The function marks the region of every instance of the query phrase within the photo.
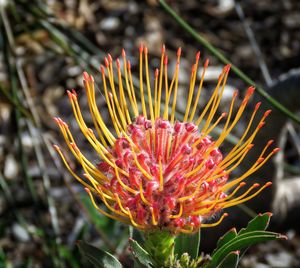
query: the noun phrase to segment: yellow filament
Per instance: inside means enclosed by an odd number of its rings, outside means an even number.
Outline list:
[[[250,169],[241,176],[238,178],[234,180],[223,186],[223,191],[227,191],[228,190],[235,185],[243,180],[247,177],[252,174],[266,163],[271,156],[276,152],[272,151],[260,164],[257,160],[254,164]]]
[[[158,117],[158,78],[155,74],[154,89],[154,107],[155,119],[159,118]]]
[[[150,117],[153,124],[155,119],[154,116],[153,105],[152,101],[152,97],[150,83],[149,78],[148,61],[148,57],[147,48],[145,48],[145,62],[146,76],[146,80],[148,96],[149,105]]]
[[[95,207],[97,211],[106,216],[115,220],[121,221],[122,222],[128,224],[128,221],[122,218],[115,215],[112,215],[108,213],[100,208],[99,207],[96,203],[92,194],[90,191],[87,191],[87,192],[89,195],[93,205]]]
[[[92,89],[91,90],[88,81],[84,81],[87,97],[90,113],[91,114],[94,125],[102,143],[106,148],[108,146],[107,145],[106,141],[103,136],[104,133],[104,135],[110,144],[111,145],[113,144],[114,140],[115,140],[113,136],[106,126],[97,108],[94,107],[95,96],[94,91],[94,84],[93,80],[91,85]],[[79,111],[78,114],[80,113],[80,117],[82,118],[81,114],[76,95],[72,94],[70,94],[71,99],[70,100],[78,103],[75,105],[77,106]],[[73,109],[74,113],[75,113],[74,109]]]
[[[127,119],[127,124],[131,124],[131,119],[129,113],[129,112],[125,95],[123,86],[121,70],[120,71],[120,66],[118,66],[118,80],[119,86],[120,102],[123,114],[124,114],[125,118],[126,121]]]
[[[216,97],[215,97],[207,119],[204,126],[202,130],[204,133],[209,126],[218,108],[224,91],[226,83],[228,76],[228,72],[226,71],[224,76],[223,79],[222,87],[221,88],[220,93],[216,94]]]
[[[134,151],[132,151],[135,163],[138,168],[142,173],[148,180],[152,180],[153,179],[152,177],[140,164]]]
[[[196,97],[194,101],[194,103],[190,116],[189,120],[190,122],[193,121],[198,103],[201,93],[203,85],[205,73],[207,67],[205,66],[204,66],[201,76],[200,82],[198,88]]]
[[[189,230],[181,228],[179,230],[181,233],[190,234],[194,232],[194,228],[191,226],[190,228],[192,229]]]
[[[163,70],[164,56],[165,58],[164,47],[162,52],[160,65],[159,78],[159,84],[158,88],[157,103],[157,112],[156,110],[157,117],[160,117],[160,110],[161,102],[162,86]]]
[[[267,183],[263,186],[257,191],[251,195],[243,199],[239,199],[237,198],[236,200],[232,200],[231,202],[226,203],[226,205],[222,207],[225,208],[226,208],[237,205],[238,204],[243,203],[253,198],[259,194],[261,192],[267,187],[271,184]]]
[[[120,132],[121,134],[122,127],[120,123],[116,114],[115,106],[114,103],[112,95],[109,95],[109,99],[112,109],[111,117],[113,122],[115,122],[115,128],[117,136],[119,137],[121,136]]]
[[[130,84],[128,78],[127,63],[126,56],[124,53],[123,58],[124,71],[125,81],[127,92],[130,102],[135,118],[136,117],[138,116],[138,109],[136,103],[133,98],[131,89]]]
[[[168,71],[166,61],[164,64],[164,70],[165,86],[165,107],[163,117],[166,120],[168,120],[168,110],[169,94],[170,92],[168,84]],[[167,109],[167,113],[166,111]]]
[[[177,98],[178,88],[178,84],[179,74],[178,76],[179,68],[179,61],[178,59],[178,64],[177,62],[175,73],[176,71],[175,80],[175,86],[173,96],[173,101],[171,115],[171,119],[170,121],[173,125],[174,121],[176,108]]]
[[[71,133],[68,128],[66,124],[62,122],[63,123],[59,123],[59,126],[65,140],[68,146],[68,147],[77,160],[80,161],[79,155],[80,151],[75,151],[74,148],[75,143]],[[97,169],[95,168],[93,164],[91,164],[82,154],[83,164],[87,166],[91,173],[92,172],[94,176],[98,176],[101,178],[103,178],[103,174]]]
[[[116,117],[115,119],[113,109],[112,107],[110,97],[110,93],[108,91],[106,83],[106,78],[104,74],[104,72],[102,72],[102,76],[104,92],[106,101],[108,108],[109,113],[112,120],[113,125],[116,132],[117,133],[119,133],[119,126],[117,125],[120,125],[119,121]]]
[[[116,176],[117,179],[121,186],[127,191],[135,195],[138,194],[138,191],[135,190],[125,184],[122,180],[119,175],[118,169],[115,163],[114,164],[114,168]]]
[[[139,224],[135,222],[129,208],[126,208],[127,211],[132,225],[137,228],[140,229],[145,229],[145,226]]]
[[[205,224],[201,224],[201,228],[214,227],[220,224],[226,216],[228,216],[227,212],[226,214],[225,212],[218,221],[214,223]]]
[[[90,190],[94,192],[96,191],[88,184],[81,179],[71,168],[65,158],[62,152],[61,153],[61,149],[57,146],[55,146],[56,151],[57,151],[61,158],[64,164],[72,176],[79,182]]]
[[[194,90],[195,84],[197,73],[197,66],[196,64],[194,65],[193,66],[190,81],[190,83],[188,97],[186,108],[186,109],[183,121],[186,122],[187,120],[190,109],[191,104]]]
[[[222,74],[221,74],[215,89],[214,90],[214,91],[210,99],[206,105],[204,109],[201,114],[195,122],[196,125],[199,125],[202,121],[204,116],[206,115],[207,111],[216,97],[217,97],[217,94],[219,90],[219,88],[224,76],[224,72],[223,70]]]
[[[108,72],[109,74],[109,79],[112,92],[113,99],[112,103],[116,106],[119,116],[120,120],[122,124],[122,129],[125,130],[127,125],[126,122],[125,115],[124,115],[122,110],[120,106],[120,102],[117,96],[116,91],[113,74],[112,63],[110,63],[110,72]],[[117,117],[116,114],[115,117]]]
[[[151,213],[152,219],[152,223],[155,227],[158,223],[157,220],[156,221],[153,207],[151,207],[149,208]]]
[[[147,118],[147,113],[145,103],[144,91],[143,84],[143,57],[142,46],[140,49],[139,70],[140,76],[139,84],[140,84],[140,96],[142,107],[142,111],[145,118]]]
[[[135,90],[133,85],[133,81],[131,71],[131,69],[129,69],[129,78],[131,93],[136,109],[137,113],[136,117],[137,116],[139,115],[137,102],[135,94]]]
[[[216,121],[207,131],[203,133],[203,135],[204,137],[208,135],[219,123],[226,115],[224,112]]]
[[[114,194],[116,195],[114,195],[121,210],[124,214],[128,215],[128,210],[126,210],[123,206],[121,201],[117,193]]]
[[[163,118],[167,120],[168,120],[168,115],[169,104],[172,93],[173,88],[176,80],[176,76],[177,76],[176,72],[175,72],[170,85],[168,88],[167,92],[166,90],[165,102],[164,113]],[[167,87],[167,84],[166,85]]]
[[[169,218],[172,219],[180,218],[182,216],[183,210],[183,205],[180,201],[179,206],[179,211],[177,215],[170,215]]]
[[[145,197],[143,193],[142,183],[141,181],[139,185],[140,191],[140,193],[139,191],[142,200],[146,205],[151,206],[151,204]]]

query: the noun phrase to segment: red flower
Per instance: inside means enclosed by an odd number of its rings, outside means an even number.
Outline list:
[[[255,136],[262,126],[270,111],[266,112],[253,132],[249,133],[260,103],[256,105],[249,122],[239,142],[224,157],[219,147],[240,119],[247,104],[254,91],[253,86],[248,89],[242,102],[234,115],[233,110],[238,92],[234,92],[228,113],[223,113],[216,120],[215,118],[226,82],[230,66],[225,66],[220,76],[216,87],[201,113],[197,113],[198,103],[208,62],[205,61],[201,77],[197,83],[197,72],[200,53],[196,54],[196,61],[192,68],[186,110],[182,121],[175,120],[177,98],[179,67],[181,49],[178,50],[176,70],[170,84],[167,70],[168,60],[163,46],[160,70],[155,70],[153,87],[150,86],[150,77],[148,67],[148,52],[146,47],[140,46],[140,63],[139,100],[133,85],[130,65],[123,50],[123,74],[118,58],[116,62],[118,79],[118,88],[115,82],[113,64],[110,54],[105,60],[105,67],[101,66],[104,95],[116,136],[106,125],[96,103],[93,77],[84,72],[84,85],[93,122],[98,138],[83,120],[75,91],[68,93],[78,125],[86,138],[97,153],[100,159],[97,165],[92,164],[82,153],[77,146],[67,124],[59,118],[55,118],[70,150],[82,166],[84,172],[82,179],[72,171],[59,147],[55,147],[72,175],[85,186],[94,205],[100,213],[117,220],[130,224],[139,229],[145,230],[166,229],[173,233],[188,233],[196,231],[201,227],[210,227],[219,224],[227,214],[224,214],[216,223],[206,223],[207,219],[225,208],[247,201],[258,194],[271,183],[261,186],[254,184],[247,190],[239,194],[239,189],[246,184],[244,180],[263,165],[278,149],[265,154],[272,141],[268,143],[250,169],[237,178],[228,181],[229,175],[243,160],[252,147]],[[213,140],[209,135],[222,119],[225,122],[217,140]],[[108,209],[103,209],[97,205],[94,196],[99,197]]]

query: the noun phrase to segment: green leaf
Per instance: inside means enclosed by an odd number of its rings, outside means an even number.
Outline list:
[[[224,245],[233,239],[237,236],[237,233],[235,228],[230,229],[225,235],[224,235],[219,239],[217,243],[217,247],[214,251],[213,253],[223,246]]]
[[[132,251],[133,254],[136,260],[138,261],[139,267],[145,267],[149,268],[153,267],[153,262],[152,264],[151,258],[148,252],[139,245],[139,243],[131,238],[129,238],[129,243],[131,247]]]
[[[238,266],[239,258],[239,251],[232,251],[227,255],[217,267],[218,268],[228,268],[228,267],[232,268],[236,268]]]
[[[272,215],[272,214],[268,212],[266,213],[257,215],[254,219],[249,222],[246,228],[241,229],[238,234],[239,235],[241,235],[245,233],[253,231],[266,230],[269,224],[270,218]]]
[[[83,241],[79,241],[78,244],[80,250],[86,259],[92,263],[95,267],[100,268],[121,268],[123,267],[116,257],[107,252],[97,248]]]
[[[191,258],[195,259],[198,257],[200,242],[200,230],[195,234],[191,235],[181,234],[175,239],[175,255],[176,253],[179,257],[180,256],[184,253],[188,253]]]
[[[284,236],[276,233],[264,231],[250,231],[236,237],[225,244],[220,248],[215,251],[211,258],[211,260],[207,266],[205,267],[216,267],[223,259],[228,254],[233,251],[240,250],[244,248],[257,243],[260,242],[277,239],[284,238]]]

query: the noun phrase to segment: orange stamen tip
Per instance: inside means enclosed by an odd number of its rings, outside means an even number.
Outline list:
[[[108,52],[108,59],[110,63],[113,61],[112,57]]]
[[[148,49],[145,45],[144,50],[145,55],[149,54],[148,53]]]
[[[103,65],[100,65],[100,70],[103,75],[105,74],[105,70]]]
[[[53,148],[57,151],[60,151],[60,147],[57,145],[53,144]]]
[[[227,116],[227,113],[225,112],[221,114],[221,118],[222,116],[223,118]]]
[[[143,44],[140,44],[139,48],[139,52],[142,53],[144,48]]]
[[[274,141],[275,140],[269,140],[267,144],[268,146],[272,144]]]
[[[253,188],[256,188],[260,186],[260,184],[258,183],[254,183],[253,186]]]
[[[164,65],[167,65],[168,63],[168,56],[166,55],[164,59]]]
[[[72,96],[72,95],[71,91],[67,90],[66,89],[67,93],[67,94],[69,97],[70,99]]]
[[[261,102],[258,102],[255,107],[255,110],[258,110],[261,105]]]
[[[239,91],[238,90],[234,90],[233,94],[233,98],[236,98],[238,94]]]
[[[128,59],[127,64],[128,70],[132,69],[131,68],[131,64],[129,60]]]
[[[156,67],[155,72],[155,78],[157,78],[159,74],[159,71]]]
[[[207,68],[209,64],[209,59],[206,59],[204,63],[204,68]]]
[[[194,73],[196,69],[196,65],[194,63],[192,66],[191,72]]]
[[[230,71],[231,65],[232,64],[228,64],[224,67],[224,71],[227,73]]]
[[[53,119],[55,122],[55,123],[59,124],[59,119],[57,117],[53,117]]]
[[[264,185],[267,187],[272,185],[272,182],[268,182]]]
[[[109,65],[108,59],[105,57],[104,60],[105,66],[108,67]]]
[[[280,148],[275,148],[273,151],[273,153],[276,153],[280,151],[282,149]]]
[[[197,62],[200,58],[200,52],[199,50],[196,54],[196,60]]]
[[[116,62],[117,68],[120,69],[120,61],[117,57]]]
[[[224,219],[226,217],[230,215],[228,213],[224,213],[223,215]]]
[[[84,70],[83,75],[85,81],[89,81],[90,79],[89,78],[89,74],[85,71]]]
[[[90,192],[91,192],[89,188],[86,187],[84,188],[87,193],[90,194]]]
[[[257,162],[260,163],[263,161],[264,161],[264,159],[266,158],[262,157],[258,159]]]
[[[241,187],[245,186],[246,184],[246,182],[242,182],[238,185]]]
[[[126,57],[126,53],[124,49],[122,49],[122,56],[123,58]]]
[[[72,89],[72,94],[76,97],[77,97],[77,93],[75,89]]]
[[[108,92],[109,97],[112,98],[113,96],[111,92]]]
[[[267,110],[264,115],[264,116],[268,116],[272,111],[273,110]]]
[[[250,149],[254,147],[254,144],[249,144],[248,147],[248,149]]]
[[[165,52],[165,45],[163,44],[162,46],[161,53],[164,54]]]
[[[177,56],[180,57],[181,55],[181,53],[182,51],[180,46],[177,51]]]
[[[250,86],[247,91],[247,95],[252,95],[254,93],[255,89],[255,87],[251,86]]]
[[[258,126],[259,129],[263,127],[265,124],[265,122],[261,122]]]
[[[274,216],[272,215],[274,214],[270,212],[266,212],[266,214],[270,217]]]

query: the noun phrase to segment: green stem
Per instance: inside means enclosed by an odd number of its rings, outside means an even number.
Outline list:
[[[169,263],[169,261],[173,261],[174,257],[174,250],[175,236],[166,231],[157,231],[153,232],[145,233],[145,242],[144,246],[146,250],[150,255],[154,264],[155,264],[155,267],[166,267],[167,263]]]
[[[257,92],[266,99],[267,99],[269,103],[294,121],[300,124],[300,118],[293,113],[272,97],[260,86],[256,84],[253,80],[237,67],[228,59],[216,48],[205,39],[202,35],[198,33],[173,10],[164,0],[159,0],[160,5],[164,8],[166,12],[170,14],[182,28],[183,28],[190,34],[209,51],[224,64],[231,64],[231,70],[241,79],[248,84],[255,87]]]

